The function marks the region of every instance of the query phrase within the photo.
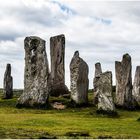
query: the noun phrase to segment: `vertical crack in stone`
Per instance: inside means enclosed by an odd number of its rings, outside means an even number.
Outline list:
[[[60,35],[52,37],[50,39],[50,48],[51,64],[51,79],[50,77],[51,83],[50,94],[54,96],[57,96],[69,93],[67,86],[65,84],[65,36],[63,35]]]
[[[116,79],[116,93],[115,102],[117,106],[123,107],[129,109],[133,109],[134,106],[133,105],[132,88],[132,71],[131,58],[129,54],[125,54],[124,56],[123,54],[123,58],[121,62],[116,61],[115,63]]]

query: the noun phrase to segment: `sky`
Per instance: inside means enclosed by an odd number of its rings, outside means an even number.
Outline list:
[[[132,74],[134,78],[135,69],[137,65],[140,65],[140,1],[104,1],[82,0],[4,0],[0,0],[0,87],[3,87],[3,78],[7,62],[12,65],[12,73],[14,85],[14,88],[24,88],[24,38],[27,36],[38,36],[45,40],[46,40],[46,48],[47,56],[50,66],[50,50],[49,41],[51,36],[55,36],[60,34],[64,34],[66,39],[65,54],[65,77],[66,85],[70,88],[70,76],[69,65],[72,57],[75,51],[78,50],[81,58],[86,61],[89,67],[89,88],[93,88],[94,66],[96,62],[100,62],[102,66],[102,69],[104,72],[108,70],[113,72],[113,84],[115,84],[115,61],[121,61],[123,54],[128,53],[132,56]]]

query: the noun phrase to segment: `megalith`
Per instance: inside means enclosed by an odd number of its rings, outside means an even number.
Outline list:
[[[11,65],[9,64],[7,64],[5,73],[4,74],[4,81],[3,88],[4,92],[3,90],[4,94],[3,98],[6,99],[11,99],[13,96],[13,79],[11,75]]]
[[[71,97],[72,101],[73,101],[77,104],[87,104],[88,102],[88,87],[89,83],[88,76],[88,71],[89,71],[87,63],[81,58],[79,57],[79,53],[77,50],[74,54],[74,55],[70,63],[70,75],[71,83],[70,87],[71,91]]]
[[[121,62],[116,61],[115,64],[116,80],[116,87],[115,104],[118,106],[123,107],[128,109],[132,109],[133,107],[132,89],[132,73],[131,56],[128,54],[124,54]]]
[[[94,90],[93,99],[93,104],[96,105],[97,105],[98,101],[97,87],[97,84],[100,77],[100,75],[102,72],[101,64],[99,62],[95,64],[95,73],[93,81],[93,85],[94,89],[93,92]]]
[[[48,63],[45,45],[45,40],[35,36],[29,36],[31,37],[26,37],[24,41],[25,57],[25,62],[24,81],[24,89],[23,93],[18,100],[18,102],[17,106],[34,107],[46,107],[46,106],[48,102],[49,93],[48,88],[48,82],[49,72]]]
[[[50,48],[51,64],[51,82],[50,95],[57,96],[69,93],[67,86],[65,84],[65,36],[63,35],[59,35],[57,36],[51,37],[50,40]]]
[[[114,103],[113,99],[112,88],[112,72],[108,71],[106,72],[105,72],[101,74],[100,75],[99,79],[98,80],[97,91],[96,91],[98,95],[98,112],[102,111],[106,113],[109,113],[116,112]]]
[[[135,101],[136,106],[140,107],[140,66],[137,66],[136,68],[134,80],[132,94],[134,99],[134,103]]]

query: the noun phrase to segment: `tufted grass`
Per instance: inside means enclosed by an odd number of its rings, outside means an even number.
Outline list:
[[[138,121],[140,117],[140,111],[134,111],[118,110],[119,117],[114,118],[103,115],[96,114],[96,107],[91,105],[92,101],[92,94],[90,91],[89,96],[90,106],[84,107],[70,108],[70,107],[63,110],[47,109],[49,110],[31,109],[27,108],[18,109],[15,107],[18,96],[20,95],[22,91],[17,91],[13,99],[6,100],[0,99],[0,138],[38,138],[36,139],[43,138],[99,138],[136,138],[140,138],[140,121]],[[67,104],[69,103],[69,99],[63,98],[59,98],[51,97],[50,102],[58,101]],[[2,96],[2,92],[0,95]]]

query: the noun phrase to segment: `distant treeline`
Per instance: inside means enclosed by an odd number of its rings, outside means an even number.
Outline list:
[[[14,95],[14,97],[18,97],[23,93],[23,89],[13,89]],[[3,91],[2,87],[1,89],[0,87],[0,97],[2,97]]]

